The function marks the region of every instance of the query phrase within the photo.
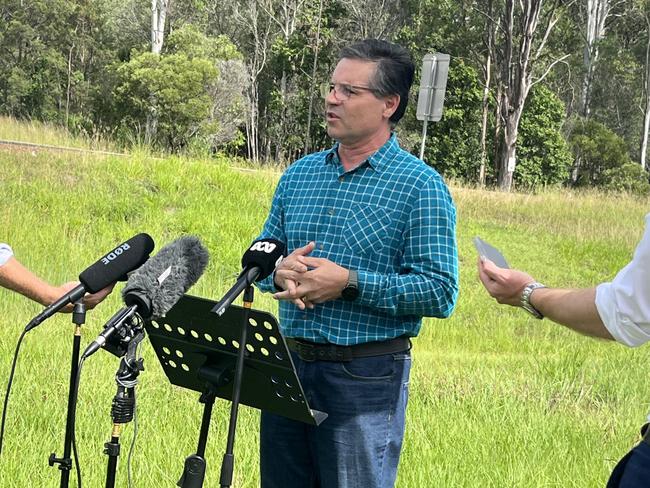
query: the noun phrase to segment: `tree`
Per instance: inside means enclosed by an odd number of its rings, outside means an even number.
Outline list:
[[[542,74],[534,78],[534,70],[543,59],[545,46],[561,12],[557,3],[545,7],[545,0],[533,0],[517,3],[513,0],[506,0],[500,28],[503,36],[502,49],[498,51],[499,81],[500,98],[498,106],[501,128],[501,132],[497,143],[498,185],[501,190],[510,192],[517,163],[516,152],[519,124],[526,100],[531,87],[545,78],[554,65],[565,59],[568,55],[561,56],[550,62]],[[540,23],[546,24],[541,39],[538,30]]]
[[[245,33],[244,40],[245,49],[248,54],[246,65],[249,77],[248,88],[248,111],[249,116],[246,125],[248,157],[255,161],[259,160],[260,150],[259,144],[260,120],[260,77],[268,62],[273,39],[272,26],[261,5],[259,0],[245,0],[241,5],[235,5],[234,18],[239,30]]]
[[[117,110],[123,125],[136,132],[153,109],[158,115],[158,128],[154,142],[175,152],[186,148],[192,139],[204,140],[214,145],[223,145],[237,138],[237,125],[243,118],[244,70],[240,54],[225,36],[210,39],[192,27],[188,26],[171,33],[162,54],[147,52],[136,55],[116,68],[118,82],[114,92],[117,103]],[[231,70],[223,76],[220,72],[219,66]],[[221,119],[228,116],[233,118],[230,122]]]
[[[6,0],[0,10],[0,110],[14,116],[61,122],[71,129],[92,132],[92,116],[90,112],[96,87],[102,83],[102,69],[115,58],[110,41],[111,35],[107,26],[108,9],[101,2],[69,2],[61,0],[44,1],[36,0],[27,2]]]
[[[606,186],[614,173],[612,171],[622,167],[630,162],[625,143],[622,139],[611,130],[602,124],[592,119],[577,118],[571,121],[568,140],[575,158],[574,164],[577,175],[575,186]]]
[[[160,54],[163,48],[165,27],[167,17],[167,13],[170,6],[171,0],[151,0],[151,9],[152,13],[151,18],[151,52],[155,54]]]
[[[610,0],[586,0],[583,15],[585,28],[584,35],[585,44],[583,50],[583,56],[584,70],[581,94],[581,105],[580,112],[583,117],[588,117],[590,114],[590,109],[591,93],[595,69],[599,56],[599,45],[605,35],[606,23],[612,7]]]
[[[520,123],[520,140],[518,144],[518,154],[519,160],[514,177],[517,188],[534,189],[540,186],[558,185],[566,182],[568,178],[573,159],[570,149],[562,133],[562,129],[565,118],[565,107],[561,100],[550,90],[542,84],[534,85],[529,95]]]
[[[645,37],[646,37],[644,57],[644,74],[643,79],[642,102],[643,112],[644,116],[643,121],[641,137],[640,154],[640,164],[642,169],[647,170],[647,152],[650,127],[650,11],[648,2],[644,1],[640,6],[641,14],[645,24]]]
[[[151,53],[154,55],[160,55],[164,42],[164,37],[165,25],[167,17],[167,13],[171,0],[151,0]],[[158,129],[158,123],[159,115],[156,109],[158,104],[153,90],[150,94],[150,100],[149,109],[147,115],[146,124],[145,141],[149,143],[153,142],[156,137],[156,133]]]
[[[317,28],[313,47],[314,57],[312,65],[311,81],[309,91],[309,102],[307,114],[307,125],[304,149],[305,154],[309,153],[311,149],[311,134],[314,96],[317,91],[318,58],[321,39],[321,31],[323,11],[323,0],[319,0],[319,4],[317,18]]]
[[[482,67],[484,81],[483,86],[482,109],[480,147],[480,162],[478,180],[479,186],[484,187],[486,182],[487,142],[488,119],[490,108],[490,90],[492,78],[492,65],[495,54],[495,40],[497,33],[498,25],[495,21],[493,15],[493,0],[488,0],[487,9],[484,15],[487,23],[483,36],[483,40],[485,52]]]
[[[343,28],[353,34],[354,39],[374,38],[389,39],[394,37],[402,26],[406,24],[410,14],[404,7],[404,2],[400,0],[340,0],[342,5],[346,12],[346,16],[342,19],[344,24]],[[343,34],[343,38],[348,39],[352,36]]]

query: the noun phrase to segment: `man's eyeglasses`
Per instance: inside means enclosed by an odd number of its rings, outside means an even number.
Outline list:
[[[347,101],[351,96],[358,95],[360,91],[369,91],[374,93],[375,90],[366,86],[361,86],[342,83],[330,83],[322,83],[320,87],[322,97],[325,98],[333,91],[336,99],[340,101]]]

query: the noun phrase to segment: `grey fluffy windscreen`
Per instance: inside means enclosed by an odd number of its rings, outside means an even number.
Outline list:
[[[196,236],[184,236],[163,247],[159,252],[129,277],[127,284],[122,292],[123,298],[127,305],[138,304],[138,312],[145,318],[157,319],[165,315],[176,303],[198,280],[206,268],[209,258],[208,251]]]

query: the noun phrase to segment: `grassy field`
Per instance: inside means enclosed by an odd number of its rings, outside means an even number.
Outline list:
[[[407,487],[602,487],[616,461],[636,442],[638,429],[650,407],[650,389],[647,385],[648,348],[633,349],[583,337],[547,321],[537,321],[520,310],[498,307],[486,294],[476,278],[476,255],[470,239],[477,234],[502,250],[512,265],[525,269],[545,283],[560,286],[587,286],[611,278],[629,259],[643,229],[643,217],[650,207],[648,200],[554,191],[535,195],[510,195],[452,186],[459,217],[458,235],[461,265],[461,295],[451,320],[427,320],[415,344],[406,437],[397,486]],[[53,283],[71,280],[105,250],[138,232],[149,232],[159,247],[182,234],[198,234],[212,253],[209,267],[191,294],[217,299],[234,282],[241,254],[264,222],[278,174],[272,171],[251,172],[234,169],[224,161],[149,160],[144,156],[125,158],[59,153],[5,150],[0,147],[0,241],[10,241],[19,260]],[[4,450],[0,462],[0,487],[59,487],[59,471],[46,465],[50,452],[62,453],[72,332],[70,316],[59,314],[29,334],[23,344],[10,404]],[[136,487],[175,486],[185,457],[196,449],[201,412],[198,395],[169,386],[150,345],[143,347],[146,370],[138,387],[139,434],[132,466]],[[87,361],[82,378],[77,419],[77,435],[85,487],[103,486],[107,466],[102,444],[110,438],[110,402],[115,393],[114,374],[119,360],[102,351]],[[41,308],[18,295],[0,290],[0,379],[4,388],[16,340],[23,327]],[[257,487],[258,411],[243,407],[237,432],[235,487]],[[227,431],[228,405],[216,403],[207,449],[208,471],[205,486],[216,486]],[[116,292],[99,309],[89,313],[82,342],[87,344],[122,303]],[[276,312],[273,300],[258,293],[255,307]],[[120,460],[117,486],[126,486],[126,448]],[[135,429],[129,424],[121,441],[128,445]]]

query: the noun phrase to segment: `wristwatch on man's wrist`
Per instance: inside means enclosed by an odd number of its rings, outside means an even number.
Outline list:
[[[346,301],[355,301],[359,294],[358,283],[358,274],[356,270],[349,270],[349,275],[347,284],[343,289],[341,293],[342,299]]]
[[[523,291],[520,299],[521,307],[536,318],[539,319],[543,319],[544,315],[531,304],[530,299],[531,295],[533,291],[539,288],[546,288],[546,286],[538,282],[531,282],[525,287]]]

